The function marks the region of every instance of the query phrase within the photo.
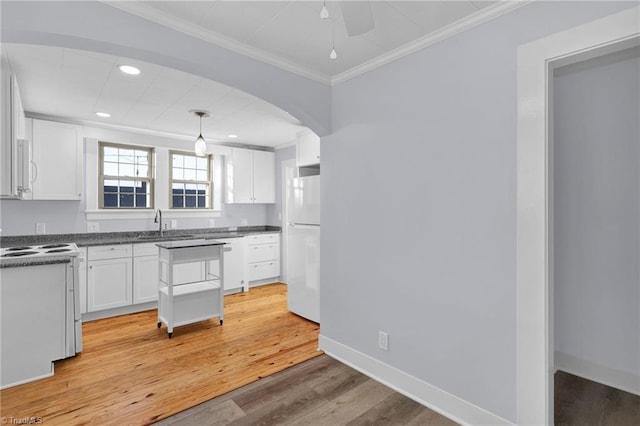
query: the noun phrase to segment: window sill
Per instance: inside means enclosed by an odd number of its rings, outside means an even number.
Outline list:
[[[146,219],[153,219],[157,209],[146,209],[142,210],[86,210],[85,212],[87,221],[106,220]],[[190,218],[208,218],[221,217],[221,211],[217,210],[202,210],[162,209],[163,218],[169,219]]]

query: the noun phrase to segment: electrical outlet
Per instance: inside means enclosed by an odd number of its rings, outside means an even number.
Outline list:
[[[36,234],[45,234],[46,230],[46,224],[44,223],[36,223]]]
[[[388,336],[387,332],[379,331],[379,335],[378,344],[379,348],[383,350],[388,351]]]
[[[211,228],[215,227],[215,220],[213,219],[209,219],[208,224],[209,227]]]
[[[177,220],[175,219],[171,219],[170,222],[170,229],[177,229]]]
[[[95,233],[99,232],[99,222],[87,222],[87,232],[90,233]]]
[[[241,226],[247,226],[248,222],[249,221],[245,218],[244,218],[242,219],[241,220]]]

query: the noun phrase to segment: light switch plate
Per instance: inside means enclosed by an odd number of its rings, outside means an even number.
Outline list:
[[[170,222],[170,228],[173,229],[177,229],[177,220],[175,219],[171,219]]]
[[[90,233],[95,233],[99,232],[99,222],[87,222],[87,232]]]
[[[36,234],[45,234],[46,230],[46,224],[44,223],[36,223]]]
[[[208,224],[209,227],[211,228],[215,227],[215,220],[213,219],[209,219]]]
[[[247,226],[248,222],[249,221],[245,218],[244,218],[242,219],[241,220],[241,226]]]

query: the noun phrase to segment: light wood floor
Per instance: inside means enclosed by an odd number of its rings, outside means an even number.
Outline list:
[[[286,285],[276,284],[253,288],[249,292],[225,297],[225,318],[223,326],[219,326],[217,319],[175,328],[172,340],[168,339],[165,327],[158,330],[156,310],[84,323],[84,351],[76,357],[56,362],[53,377],[0,391],[1,417],[41,417],[46,425],[143,425],[161,419],[321,354],[317,351],[318,325],[288,312],[286,304]]]

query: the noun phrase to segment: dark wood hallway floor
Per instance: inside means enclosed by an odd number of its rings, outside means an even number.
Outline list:
[[[157,423],[162,426],[193,425],[324,425],[328,426],[349,425],[456,425],[452,421],[329,357],[323,355],[196,406]],[[563,372],[557,372],[555,379],[555,424],[561,426],[640,426],[640,397]]]

